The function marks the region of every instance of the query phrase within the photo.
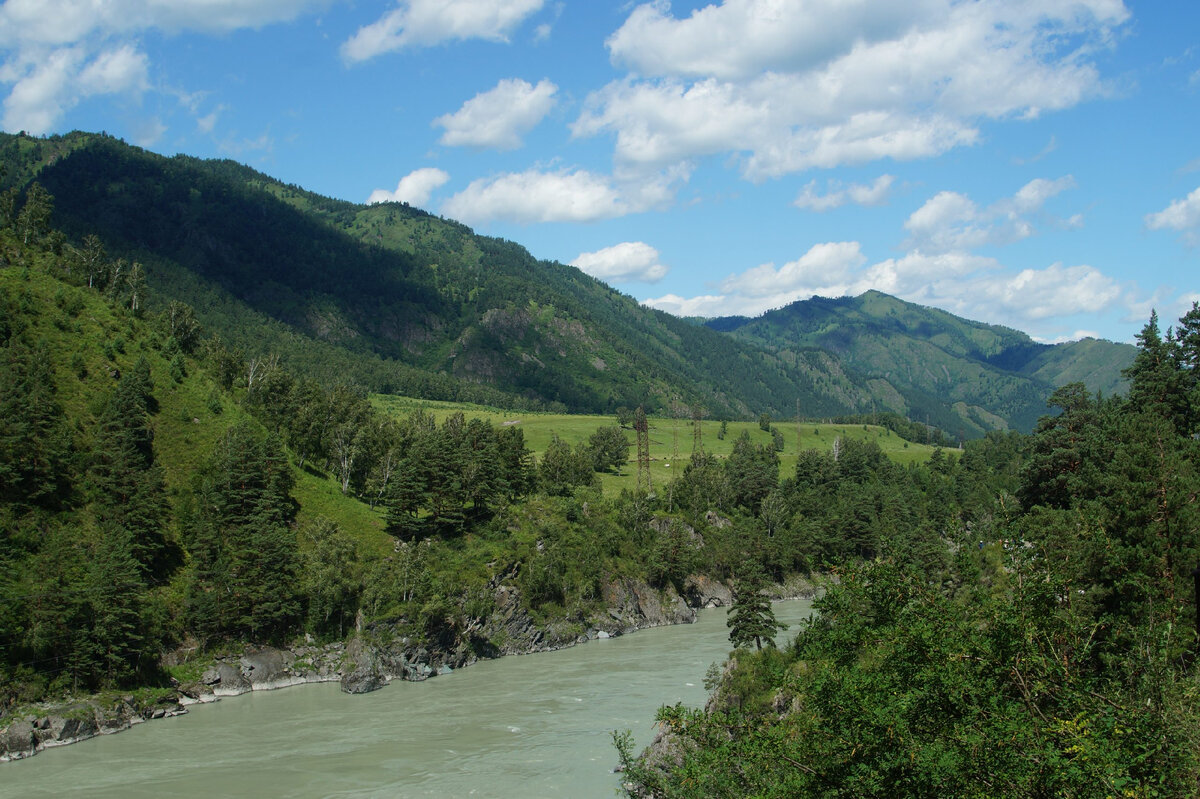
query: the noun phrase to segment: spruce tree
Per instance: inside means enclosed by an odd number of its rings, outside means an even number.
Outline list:
[[[779,631],[787,629],[787,625],[777,622],[771,604],[770,598],[762,593],[766,586],[766,580],[760,566],[756,562],[747,561],[740,570],[741,574],[735,582],[736,590],[733,603],[727,618],[727,625],[730,629],[729,638],[734,647],[741,648],[753,642],[756,648],[761,650],[763,643],[774,646],[774,636]]]

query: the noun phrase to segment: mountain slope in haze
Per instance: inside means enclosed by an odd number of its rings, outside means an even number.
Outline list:
[[[859,296],[833,299],[815,297],[767,313],[757,318],[727,317],[707,321],[708,326],[781,355],[795,348],[815,347],[834,353],[847,368],[871,381],[885,381],[904,399],[901,413],[971,435],[1007,425],[1028,431],[1045,409],[1045,401],[1054,388],[1069,382],[1084,382],[1090,390],[1109,394],[1124,390],[1120,371],[1131,363],[1136,352],[1134,346],[1090,339],[1058,345],[1041,344],[1013,329],[966,320],[940,310],[909,303],[876,291],[869,291]]]
[[[874,403],[869,385],[842,369],[836,358],[813,348],[800,348],[777,354],[648,308],[570,266],[537,260],[515,243],[476,235],[464,226],[400,204],[365,206],[321,197],[232,162],[160,157],[105,136],[77,133],[43,140],[6,136],[0,142],[4,158],[20,161],[13,173],[26,183],[35,176],[56,198],[54,224],[76,239],[97,233],[113,254],[140,260],[159,299],[191,303],[204,325],[249,352],[277,351],[291,367],[328,376],[352,377],[374,389],[449,398],[599,412],[644,404],[650,411],[700,403],[712,415],[750,416],[764,411],[789,416],[798,401],[815,415],[864,412]]]

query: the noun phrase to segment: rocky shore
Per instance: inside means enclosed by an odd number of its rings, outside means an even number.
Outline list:
[[[486,618],[469,622],[464,629],[437,642],[420,643],[400,634],[393,624],[367,625],[347,641],[320,646],[306,642],[289,648],[248,645],[239,653],[216,658],[195,682],[179,684],[149,700],[129,694],[105,701],[94,697],[65,704],[40,706],[0,719],[0,762],[32,756],[41,750],[127,729],[144,721],[184,714],[190,704],[209,702],[257,690],[269,690],[303,684],[338,681],[345,692],[356,695],[380,689],[393,679],[420,681],[470,665],[482,659],[555,650],[652,627],[693,622],[698,609],[730,605],[733,595],[727,586],[703,576],[688,577],[682,595],[671,586],[661,591],[640,580],[618,579],[602,584],[603,611],[581,622],[538,623],[521,602],[520,591],[501,575],[493,580],[494,611]],[[800,582],[777,589],[777,598],[812,597],[812,584]]]

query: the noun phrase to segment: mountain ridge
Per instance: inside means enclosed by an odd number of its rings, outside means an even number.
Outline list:
[[[1133,362],[1135,347],[1094,339],[1055,345],[1041,343],[1013,328],[964,319],[941,309],[922,306],[873,290],[855,297],[805,299],[751,318],[734,316],[707,320],[706,326],[779,353],[794,347],[817,347],[834,353],[849,368],[869,380],[884,379],[912,404],[923,405],[922,393],[940,395],[970,434],[978,434],[996,425],[986,414],[994,412],[1020,429],[1029,429],[1044,412],[1047,393],[1068,382],[1084,382],[1090,390],[1108,394],[1124,391],[1123,369]]]
[[[158,156],[101,134],[75,133],[44,139],[5,135],[0,140],[9,186],[23,189],[36,179],[57,197],[54,224],[75,239],[97,233],[114,255],[141,261],[161,305],[172,299],[190,304],[203,324],[249,354],[275,354],[292,367],[326,381],[351,380],[375,391],[521,407],[608,413],[626,406],[682,415],[702,406],[708,415],[745,418],[760,415],[817,417],[891,411],[970,437],[1003,427],[1031,428],[1060,377],[1078,374],[1094,390],[1111,390],[1122,359],[1101,345],[1058,350],[1007,328],[964,320],[937,309],[923,309],[878,292],[835,300],[817,298],[752,319],[729,317],[699,324],[648,307],[568,265],[536,259],[518,243],[474,234],[467,226],[401,203],[361,205],[316,194],[233,161]],[[982,391],[965,391],[971,382],[991,386]]]

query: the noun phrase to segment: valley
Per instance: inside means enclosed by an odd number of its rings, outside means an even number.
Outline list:
[[[756,318],[682,319],[649,309],[580,271],[403,204],[358,205],[320,197],[232,162],[160,157],[102,134],[5,135],[0,250],[0,745],[6,760],[171,711],[181,700],[241,690],[268,659],[282,683],[337,679],[355,694],[501,657],[603,641],[643,627],[690,622],[705,605],[729,605],[734,658],[708,676],[705,709],[665,704],[656,715],[662,737],[643,753],[618,729],[613,739],[630,795],[740,795],[751,772],[756,793],[792,797],[910,783],[915,794],[969,794],[982,768],[1003,782],[998,795],[1058,794],[1096,783],[1182,796],[1199,771],[1189,565],[1197,559],[1197,307],[1163,330],[1153,314],[1133,347],[1090,339],[1058,346],[878,294],[801,301]],[[767,586],[823,586],[813,623],[774,647]],[[640,420],[645,419],[647,453],[637,457]]]

